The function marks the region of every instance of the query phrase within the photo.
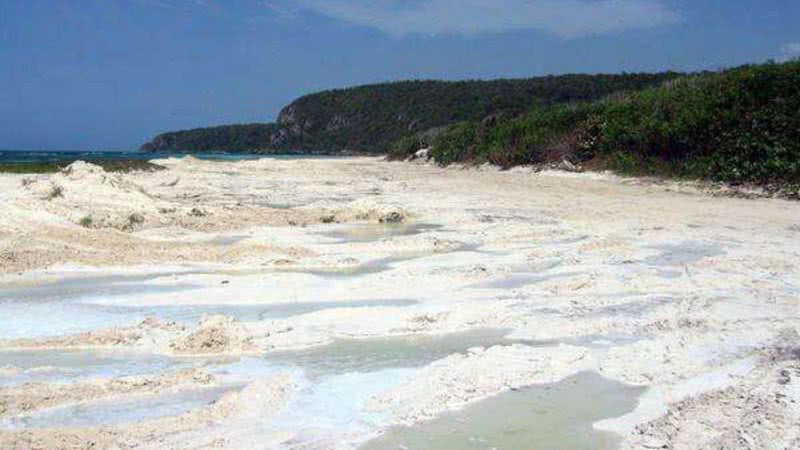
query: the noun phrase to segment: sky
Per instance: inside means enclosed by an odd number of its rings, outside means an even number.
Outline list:
[[[221,124],[272,121],[283,106],[298,96],[325,89],[404,79],[482,79],[528,77],[548,74],[718,69],[743,64],[800,57],[800,0],[0,0],[0,149],[51,150],[133,150],[159,132]]]

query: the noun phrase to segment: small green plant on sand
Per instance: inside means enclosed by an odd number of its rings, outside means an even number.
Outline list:
[[[46,201],[47,200],[52,200],[56,198],[63,197],[63,187],[54,184],[45,196]]]
[[[93,218],[89,215],[87,215],[82,217],[79,221],[79,225],[85,228],[89,228],[91,227],[93,223]]]

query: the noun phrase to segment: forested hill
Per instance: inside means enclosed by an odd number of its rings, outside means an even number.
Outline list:
[[[579,102],[536,108],[523,115],[490,121],[465,121],[452,125],[435,136],[405,140],[393,148],[391,157],[397,159],[413,157],[420,146],[430,147],[428,154],[440,164],[456,162],[477,164],[490,163],[501,166],[562,164],[597,169],[609,169],[626,174],[713,180],[736,184],[756,184],[779,190],[787,197],[800,198],[800,60],[780,64],[774,63],[744,66],[719,72],[696,74],[639,91],[616,95],[591,102]]]
[[[513,117],[538,107],[556,104],[599,99],[615,92],[639,90],[678,77],[679,73],[668,72],[655,74],[589,75],[569,75],[510,80],[448,82],[444,81],[405,81],[326,91],[301,97],[280,111],[277,123],[227,125],[164,133],[142,146],[142,150],[201,151],[246,151],[339,153],[344,152],[386,153],[399,139],[458,122],[500,117]]]

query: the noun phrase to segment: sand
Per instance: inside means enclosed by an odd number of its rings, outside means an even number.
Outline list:
[[[296,371],[283,375],[251,373],[241,381],[244,387],[220,401],[176,417],[89,429],[0,430],[2,448],[134,448],[146,441],[159,448],[355,448],[361,440],[394,426],[420,423],[494,395],[530,385],[555,382],[582,371],[595,371],[607,378],[646,388],[635,411],[596,423],[596,428],[620,433],[624,449],[669,448],[781,449],[798,447],[800,388],[800,203],[770,198],[735,198],[697,184],[620,178],[613,175],[454,167],[385,162],[377,158],[271,160],[234,162],[202,161],[191,157],[155,161],[168,169],[150,173],[109,174],[90,164],[76,163],[65,173],[32,176],[0,175],[0,282],[10,301],[62,301],[71,295],[85,307],[165,308],[174,307],[211,312],[192,321],[176,323],[167,315],[74,334],[0,339],[0,350],[130,351],[174,358],[263,356],[323,346],[347,340],[436,335],[484,329],[506,329],[514,344],[478,346],[406,370],[393,382],[374,386],[356,412],[369,424],[340,435],[330,431],[312,445],[304,426],[319,425],[311,412],[303,425],[270,418],[291,410],[305,380]],[[182,389],[200,372],[181,372],[137,376],[1,387],[5,415],[70,403],[85,393],[87,401]],[[14,378],[31,370],[0,362],[0,375]],[[274,313],[310,303],[316,307],[296,313]]]

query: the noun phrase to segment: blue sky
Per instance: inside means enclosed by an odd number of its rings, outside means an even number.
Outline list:
[[[800,0],[242,0],[0,0],[0,149],[133,149],[157,132],[216,124],[271,121],[283,105],[300,95],[323,89],[392,80],[419,78],[445,79],[519,77],[564,73],[714,69],[752,62],[800,56]]]

